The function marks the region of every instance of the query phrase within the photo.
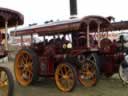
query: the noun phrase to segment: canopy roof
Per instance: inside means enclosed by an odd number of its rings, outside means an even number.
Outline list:
[[[106,28],[105,31],[115,31],[124,30],[128,30],[128,21],[119,21],[121,22],[116,22],[112,23],[110,27]]]
[[[92,16],[85,16],[85,17],[80,19],[76,18],[75,19],[71,19],[64,21],[52,22],[47,24],[32,26],[29,27],[16,30],[16,32],[15,35],[19,36],[22,35],[28,35],[38,33],[36,34],[43,35],[51,35],[58,34],[62,34],[66,33],[79,31],[86,27],[89,23],[90,27],[90,31],[95,31],[93,30],[97,31],[97,27],[99,23],[101,25],[100,27],[101,29],[104,28],[108,27],[110,25],[110,21],[106,18],[99,16],[94,16],[90,15]],[[15,32],[14,30],[13,32],[12,30],[12,35],[13,33],[14,32]]]
[[[24,22],[24,16],[20,13],[16,11],[9,9],[5,8],[1,8],[0,6],[0,28],[3,28],[5,25],[6,20],[8,23],[8,27],[12,27],[16,25],[17,24],[18,25],[22,25]]]

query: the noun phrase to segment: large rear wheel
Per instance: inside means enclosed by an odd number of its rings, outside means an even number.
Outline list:
[[[99,66],[99,61],[97,55],[95,54],[91,54],[85,57],[87,59],[83,60],[85,62],[81,62],[81,65],[79,69],[78,70],[78,78],[81,84],[85,86],[86,87],[90,87],[94,86],[97,82],[99,78],[99,69],[98,64]]]
[[[38,78],[38,74],[39,64],[38,58],[35,52],[30,49],[21,49],[17,54],[15,60],[14,68],[16,79],[20,85],[25,86],[27,86],[31,84],[36,82]]]
[[[80,83],[86,87],[90,87],[96,84],[97,80],[97,74],[96,70],[97,70],[95,66],[95,63],[92,62],[87,60],[87,61],[84,62],[81,67],[78,71],[78,76]]]
[[[68,92],[72,90],[75,86],[76,84],[76,71],[73,65],[72,65],[68,63],[62,63],[58,65],[55,72],[55,81],[57,86],[60,90],[64,92]]]
[[[13,77],[9,69],[5,67],[0,67],[0,96],[13,96],[13,92],[14,86]]]

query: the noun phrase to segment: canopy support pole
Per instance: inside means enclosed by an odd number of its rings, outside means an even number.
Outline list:
[[[98,29],[97,27],[98,37],[98,47],[100,47],[101,34],[100,33],[100,25],[102,24],[98,23]]]
[[[16,39],[16,33],[18,22],[17,23],[16,21],[15,30],[12,36],[12,43],[17,43],[15,37]]]
[[[21,37],[21,47],[23,47],[23,35],[19,36]]]
[[[31,35],[31,42],[32,44],[34,40],[33,35],[32,33]]]
[[[88,22],[87,25],[87,48],[91,47],[90,46],[90,39],[89,35],[90,31],[90,26]]]
[[[6,19],[5,24],[5,49],[8,50],[8,21]]]

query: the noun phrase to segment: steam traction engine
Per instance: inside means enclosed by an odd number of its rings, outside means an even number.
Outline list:
[[[124,55],[122,51],[117,51],[118,47],[116,42],[114,42],[107,38],[107,35],[103,35],[108,33],[106,32],[111,29],[112,25],[108,19],[100,16],[87,16],[79,20],[77,18],[64,21],[52,22],[42,25],[31,26],[30,28],[26,28],[17,30],[16,32],[11,32],[17,36],[21,36],[21,41],[23,44],[23,36],[26,35],[31,35],[32,40],[33,40],[33,34],[37,34],[43,38],[43,41],[37,43],[35,42],[31,42],[31,46],[22,46],[21,50],[19,50],[16,56],[14,68],[15,69],[15,73],[16,79],[20,85],[25,86],[27,86],[31,84],[36,82],[40,76],[49,77],[55,77],[55,81],[58,88],[62,91],[67,92],[72,90],[75,86],[77,79],[86,87],[90,87],[94,85],[95,85],[99,78],[100,73],[101,74],[105,74],[107,76],[111,76],[113,73],[118,72],[118,67],[120,63],[124,60]]]
[[[8,28],[17,26],[18,25],[22,25],[24,20],[23,15],[20,13],[16,11],[5,8],[1,8],[0,6],[0,59],[1,59],[8,56],[9,51],[8,50],[8,46],[7,39],[8,41],[8,36],[7,32]],[[13,88],[14,90],[13,86],[14,87],[13,77],[10,71],[7,67],[4,67],[1,63],[0,68],[0,96],[13,96]]]

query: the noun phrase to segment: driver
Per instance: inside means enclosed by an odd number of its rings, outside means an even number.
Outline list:
[[[62,46],[64,49],[68,48],[72,48],[72,46],[69,40],[66,40],[66,36],[64,35],[61,40],[62,42]]]

